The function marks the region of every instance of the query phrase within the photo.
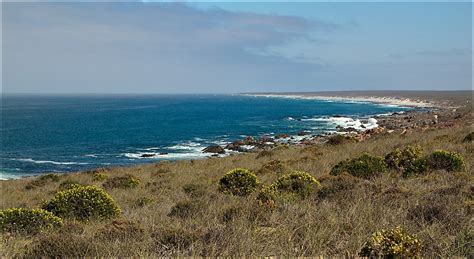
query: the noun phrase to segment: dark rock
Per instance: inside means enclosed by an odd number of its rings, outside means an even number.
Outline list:
[[[300,136],[304,136],[308,135],[309,131],[301,131],[296,135]]]
[[[337,131],[342,132],[357,132],[357,129],[356,129],[352,127],[347,127],[349,128],[341,128]]]
[[[139,157],[146,158],[153,157],[156,155],[152,153],[146,153],[144,154],[143,154]]]
[[[224,148],[220,147],[222,146],[216,145],[211,145],[207,147],[202,150],[203,152],[208,153],[224,154],[225,152]]]
[[[287,138],[291,137],[287,134],[279,134],[275,136],[275,139],[280,139]]]
[[[255,137],[254,139],[252,136],[247,136],[243,141],[244,145],[252,145],[256,143]]]

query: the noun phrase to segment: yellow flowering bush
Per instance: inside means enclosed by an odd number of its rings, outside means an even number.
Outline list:
[[[99,172],[95,172],[92,177],[93,179],[91,180],[95,181],[99,181],[106,180],[109,178],[109,175],[103,172],[97,171]]]
[[[42,208],[49,211],[58,216],[65,218],[74,218],[82,221],[86,221],[92,219],[104,219],[115,218],[122,212],[110,195],[100,188],[93,186],[81,186],[74,188],[65,190],[56,193],[54,197],[49,201],[43,204]]]
[[[373,233],[367,242],[365,242],[360,252],[359,251],[359,256],[368,257],[404,257],[411,258],[420,256],[422,246],[420,240],[413,236],[408,234],[402,227],[398,227],[388,230],[383,230]]]
[[[401,148],[397,148],[385,156],[385,161],[388,167],[395,169],[399,171],[404,171],[414,161],[422,156],[423,150],[421,146],[417,145],[411,145]]]
[[[232,170],[227,173],[220,179],[219,184],[219,190],[222,192],[238,196],[246,196],[252,192],[258,187],[260,183],[256,175],[252,172],[246,169],[241,168],[237,168]]]
[[[13,208],[4,210],[0,210],[0,230],[3,232],[17,233],[28,234],[35,234],[43,230],[58,228],[64,225],[62,219],[56,216],[52,213],[48,211],[41,209]]]
[[[273,204],[276,199],[283,198],[296,198],[303,199],[307,197],[320,187],[320,183],[312,176],[306,172],[294,171],[277,179],[273,184],[265,188],[261,191],[257,197],[258,201],[265,204]]]

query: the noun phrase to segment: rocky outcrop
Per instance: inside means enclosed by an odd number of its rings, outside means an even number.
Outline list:
[[[211,145],[207,147],[202,150],[204,153],[208,153],[223,154],[225,153],[225,149],[218,145]]]

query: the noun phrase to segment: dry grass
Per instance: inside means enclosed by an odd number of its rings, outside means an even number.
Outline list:
[[[276,256],[356,255],[363,243],[373,231],[402,225],[409,233],[417,235],[423,243],[422,255],[428,257],[469,256],[474,254],[471,247],[473,240],[472,218],[474,189],[472,172],[474,148],[472,142],[464,144],[463,139],[473,129],[468,126],[455,128],[412,133],[404,136],[394,135],[377,136],[361,143],[349,143],[335,146],[299,147],[281,148],[266,154],[244,154],[221,158],[212,158],[194,161],[166,162],[138,166],[107,169],[100,171],[112,177],[120,177],[130,174],[141,180],[136,188],[111,188],[106,191],[117,201],[123,212],[121,218],[116,221],[83,223],[68,221],[63,229],[30,237],[2,234],[0,245],[1,256],[112,256],[217,256],[221,255]],[[461,173],[433,172],[428,175],[412,178],[403,178],[392,172],[370,180],[354,179],[346,175],[334,177],[328,175],[332,166],[344,159],[358,157],[363,151],[382,156],[399,146],[419,143],[424,149],[425,154],[437,149],[442,149],[459,152],[466,159],[466,171]],[[230,169],[241,167],[261,172],[258,176],[264,185],[270,185],[282,173],[262,172],[261,168],[277,165],[276,161],[289,170],[306,171],[321,181],[322,189],[306,200],[289,202],[272,209],[258,205],[255,199],[256,193],[246,197],[236,197],[218,192],[218,181]],[[39,207],[42,201],[51,198],[64,181],[101,187],[106,180],[94,179],[94,173],[75,173],[60,176],[59,181],[45,181],[33,188],[24,188],[38,179],[30,178],[1,182],[1,208],[20,207]]]

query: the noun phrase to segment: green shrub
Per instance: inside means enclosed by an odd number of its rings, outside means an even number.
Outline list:
[[[59,174],[49,173],[51,174],[42,175],[36,178],[25,186],[25,189],[30,190],[28,189],[33,189],[37,187],[41,187],[45,186],[48,182],[57,182],[60,180],[60,176]]]
[[[237,168],[232,170],[227,173],[220,179],[219,184],[219,190],[222,192],[238,196],[246,196],[252,192],[258,187],[260,183],[256,175],[252,172],[246,169],[241,168]]]
[[[365,242],[360,252],[359,251],[359,256],[368,257],[386,257],[390,258],[399,257],[403,258],[404,257],[410,258],[415,257],[419,257],[421,252],[421,242],[417,238],[406,233],[404,229],[400,227],[395,228],[390,230],[383,230],[373,233],[367,242]]]
[[[51,212],[41,209],[12,208],[4,210],[0,210],[0,228],[2,232],[18,233],[27,234],[35,234],[41,231],[46,230],[57,228],[63,226],[63,223],[62,219],[54,215]]]
[[[422,175],[429,171],[429,163],[427,159],[425,158],[419,158],[414,160],[404,169],[403,174],[403,176],[406,177],[416,175]]]
[[[372,176],[386,172],[387,168],[383,158],[365,153],[359,157],[354,159],[346,160],[340,162],[333,167],[330,172],[331,175],[338,175],[342,173],[346,172],[354,176],[363,178],[367,179],[372,177]]]
[[[59,185],[58,190],[63,190],[75,188],[79,187],[83,186],[85,186],[77,182],[69,180],[66,180]]]
[[[58,216],[65,218],[74,218],[82,221],[86,221],[92,219],[107,219],[116,217],[122,212],[110,195],[100,188],[93,186],[84,186],[57,192],[53,198],[48,202],[44,203],[42,207]]]
[[[450,152],[442,150],[437,150],[432,153],[428,158],[429,164],[430,169],[437,170],[445,170],[450,172],[457,171],[462,171],[464,168],[464,161],[463,157],[459,154],[455,152]]]
[[[389,168],[395,169],[401,172],[403,172],[406,168],[411,166],[414,161],[418,159],[422,156],[423,150],[419,145],[411,146],[412,145],[401,148],[397,148],[393,151],[389,153],[385,156],[385,162]]]
[[[92,177],[93,177],[92,181],[98,181],[107,180],[109,177],[109,175],[103,172],[95,172]]]
[[[185,200],[179,202],[172,207],[170,213],[167,215],[171,217],[186,218],[190,217],[194,215],[200,210],[201,206],[197,201],[193,200]]]
[[[313,193],[316,189],[320,187],[320,183],[312,176],[305,172],[294,171],[277,179],[273,184],[266,188],[261,191],[257,197],[258,201],[265,204],[272,203],[276,200],[281,199],[290,199],[294,198],[303,199],[307,197]]]
[[[472,142],[474,138],[474,132],[470,132],[472,133],[467,134],[463,140],[464,143]]]
[[[355,143],[359,141],[355,138],[356,137],[339,134],[335,134],[337,135],[333,135],[328,138],[326,143],[330,145],[339,145],[349,143]]]
[[[131,175],[124,175],[126,176],[122,176],[114,177],[109,179],[103,183],[103,187],[108,189],[117,188],[133,188],[137,187],[140,183],[140,179],[137,178]]]

